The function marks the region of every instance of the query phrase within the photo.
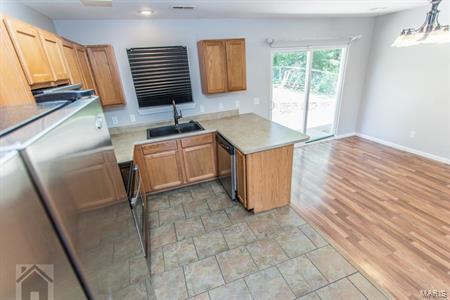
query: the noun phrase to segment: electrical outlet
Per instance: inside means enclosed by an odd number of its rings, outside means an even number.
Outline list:
[[[204,105],[200,105],[200,112],[203,113],[205,112],[205,106]]]
[[[136,118],[135,114],[130,114],[129,117],[130,117],[130,121],[132,122],[136,122]]]
[[[260,103],[260,98],[256,97],[253,99],[253,101],[255,105],[259,105]]]
[[[118,123],[118,118],[115,116],[114,116],[111,118],[113,125],[117,125],[119,122]]]
[[[223,103],[219,103],[219,110],[222,111],[224,110],[224,106]]]
[[[409,137],[411,138],[415,138],[416,133],[413,129],[411,132],[410,130]]]
[[[237,100],[235,102],[235,107],[238,108],[240,107],[240,102],[241,101]]]

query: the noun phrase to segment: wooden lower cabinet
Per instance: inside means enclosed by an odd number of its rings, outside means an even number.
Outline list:
[[[244,207],[247,207],[247,202],[246,177],[245,156],[246,155],[242,154],[238,149],[235,153],[236,157],[236,168],[237,190],[237,197]]]
[[[117,167],[117,163],[113,150],[100,153],[86,153],[81,161],[78,156],[76,159],[68,158],[67,162],[61,166],[69,176],[65,184],[70,192],[67,197],[73,199],[76,209],[80,211],[86,211],[120,202],[126,199],[126,195],[120,172]],[[71,197],[70,195],[77,195]]]
[[[157,190],[165,189],[182,185],[185,182],[182,169],[182,164],[180,152],[179,150],[169,150],[171,151],[159,152],[161,153],[148,154],[144,156],[146,172],[149,179],[152,191]]]
[[[180,139],[178,139],[135,146],[134,155],[134,160],[140,167],[142,171],[142,177],[146,192],[155,192],[169,189],[214,178],[217,176],[215,145],[214,134],[206,134]]]
[[[187,183],[194,182],[216,177],[215,148],[213,143],[208,143],[208,144],[191,147],[186,148],[182,149],[184,165],[186,176]]]
[[[216,149],[214,134],[204,134],[191,137],[135,146],[134,160],[140,167],[146,193],[151,193],[163,191],[216,178],[218,176],[217,153],[222,148]],[[237,149],[236,153],[237,197],[244,207],[255,212],[261,212],[290,204],[293,154],[293,144],[250,154],[244,154]]]
[[[293,145],[286,146],[245,155],[238,151],[236,153],[237,185],[237,195],[242,204],[248,209],[253,209],[254,212],[261,212],[290,204],[293,154]]]

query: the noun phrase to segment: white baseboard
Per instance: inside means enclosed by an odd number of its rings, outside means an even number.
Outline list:
[[[356,136],[358,134],[355,132],[351,132],[353,133],[349,133],[340,135],[336,135],[335,134],[334,139],[338,139],[347,138],[352,136]]]
[[[355,133],[354,135],[374,142],[394,148],[400,150],[404,151],[421,156],[427,158],[450,165],[450,159],[422,151],[408,147],[404,146],[391,142],[367,135],[359,133]]]
[[[327,138],[321,139],[320,139],[316,141],[310,142],[306,144],[307,143],[295,144],[297,145],[295,146],[300,148],[306,145],[308,145],[325,142],[332,140],[339,139],[347,138],[348,137],[355,136],[358,134],[354,132],[351,133],[346,134],[331,136]]]

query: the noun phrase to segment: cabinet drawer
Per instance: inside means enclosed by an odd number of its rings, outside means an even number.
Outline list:
[[[181,143],[183,148],[193,146],[205,144],[214,142],[213,141],[213,135],[211,134],[208,134],[204,135],[197,136],[181,139]]]
[[[176,140],[171,140],[169,141],[161,142],[142,146],[142,148],[144,155],[149,154],[161,152],[171,150],[175,150],[177,149],[177,145]]]

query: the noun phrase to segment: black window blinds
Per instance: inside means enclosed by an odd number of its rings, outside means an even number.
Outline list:
[[[173,99],[177,103],[193,102],[192,95],[187,48],[183,46],[169,46],[167,47],[144,47],[127,49],[127,52],[133,80],[139,107],[147,107],[165,105],[171,104]]]

